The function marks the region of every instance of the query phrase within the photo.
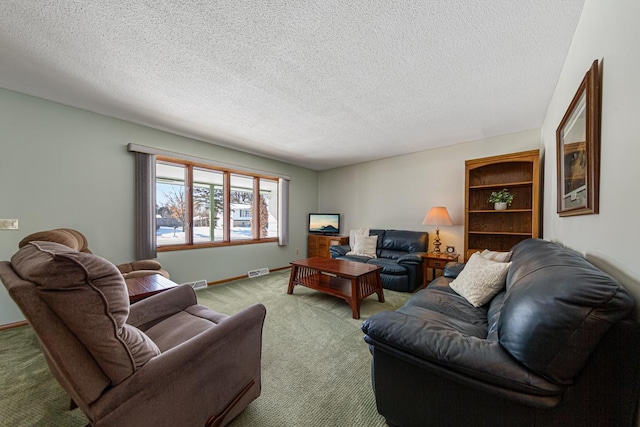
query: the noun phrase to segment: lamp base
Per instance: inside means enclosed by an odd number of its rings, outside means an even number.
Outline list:
[[[434,248],[433,249],[432,254],[438,254],[436,255],[442,254],[441,250],[440,249],[441,243],[439,237],[439,229],[437,226],[436,231],[436,236],[433,243]]]

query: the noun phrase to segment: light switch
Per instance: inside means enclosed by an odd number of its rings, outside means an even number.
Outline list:
[[[0,219],[0,229],[18,229],[18,219]]]

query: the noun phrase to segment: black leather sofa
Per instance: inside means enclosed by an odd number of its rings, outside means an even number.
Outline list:
[[[331,257],[336,259],[367,263],[382,266],[381,277],[383,288],[405,292],[413,292],[418,286],[422,285],[423,277],[422,264],[423,260],[422,256],[428,249],[428,232],[423,232],[400,230],[370,229],[369,236],[378,235],[376,251],[377,258],[372,258],[354,255],[346,255],[350,250],[350,245],[338,245],[330,247]]]
[[[398,311],[378,313],[365,321],[361,326],[372,353],[372,380],[378,410],[391,426],[636,426],[640,384],[640,329],[632,298],[619,283],[578,255],[547,241],[532,239],[518,243],[513,249],[512,264],[506,277],[506,287],[484,306],[475,308],[448,286],[453,277],[440,277],[411,297]],[[446,269],[447,276],[456,275]]]

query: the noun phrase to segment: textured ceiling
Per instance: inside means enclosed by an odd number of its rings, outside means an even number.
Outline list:
[[[119,0],[89,1],[1,0],[0,5],[0,87],[179,134],[319,170],[428,149],[541,126],[585,0],[275,0],[255,1]]]

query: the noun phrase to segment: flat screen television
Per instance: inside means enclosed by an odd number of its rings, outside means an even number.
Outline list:
[[[315,234],[336,235],[340,233],[340,214],[336,213],[310,213],[308,223],[308,232]]]

